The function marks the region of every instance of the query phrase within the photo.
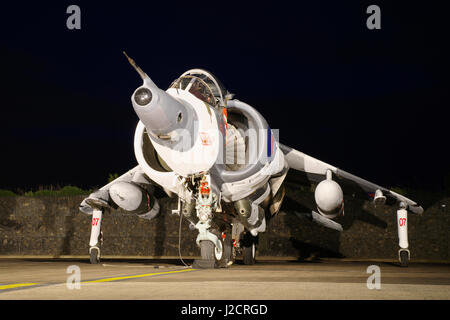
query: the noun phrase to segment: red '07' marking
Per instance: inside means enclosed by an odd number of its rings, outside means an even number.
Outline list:
[[[399,226],[402,226],[406,225],[406,220],[408,219],[404,218],[399,218]]]
[[[93,218],[92,226],[97,226],[99,219],[100,218]]]

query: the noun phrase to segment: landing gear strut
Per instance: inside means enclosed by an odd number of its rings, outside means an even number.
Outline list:
[[[90,264],[98,264],[100,261],[100,251],[102,240],[102,236],[101,227],[102,217],[104,209],[100,207],[100,209],[93,209],[91,230],[90,243],[89,242],[90,247],[89,251],[90,255]]]
[[[408,242],[407,219],[407,211],[406,209],[407,205],[401,201],[400,207],[397,211],[397,221],[399,241],[399,245],[400,249],[399,248],[398,255],[401,267],[407,267],[410,259],[410,252],[408,249]]]

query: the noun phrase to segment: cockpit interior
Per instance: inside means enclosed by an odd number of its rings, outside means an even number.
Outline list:
[[[202,69],[191,69],[184,73],[171,84],[170,88],[174,88],[188,91],[201,100],[213,107],[222,107],[226,106],[226,100],[230,99],[234,96],[228,92],[220,81],[211,73]]]

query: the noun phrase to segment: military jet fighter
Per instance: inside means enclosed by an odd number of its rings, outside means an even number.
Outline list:
[[[189,221],[192,230],[198,232],[196,242],[200,249],[202,259],[197,262],[197,267],[229,267],[238,255],[242,255],[245,264],[255,264],[257,234],[266,231],[267,220],[279,212],[285,194],[284,183],[288,172],[300,172],[316,185],[312,207],[309,218],[320,225],[339,231],[343,230],[341,224],[332,220],[343,213],[345,191],[370,200],[377,204],[391,203],[398,206],[397,217],[399,241],[399,261],[406,266],[410,258],[407,233],[407,211],[420,215],[424,211],[417,203],[397,193],[360,178],[280,143],[265,119],[254,107],[235,98],[212,73],[201,69],[188,70],[172,83],[166,91],[161,90],[135,62],[124,53],[143,81],[131,96],[131,103],[140,120],[137,125],[134,138],[134,150],[138,165],[113,181],[88,196],[80,205],[81,211],[92,216],[92,222],[89,253],[91,263],[99,263],[102,238],[101,224],[105,208],[120,208],[143,219],[154,219],[160,212],[160,205],[154,195],[155,186],[162,188],[169,197],[178,197],[178,208],[172,212]]]

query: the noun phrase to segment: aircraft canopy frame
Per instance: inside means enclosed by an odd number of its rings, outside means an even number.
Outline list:
[[[171,84],[170,88],[174,88],[183,90],[187,90],[193,94],[198,98],[214,107],[226,106],[226,99],[228,99],[230,95],[221,82],[216,77],[206,70],[200,69],[191,69],[182,74],[182,75]]]

